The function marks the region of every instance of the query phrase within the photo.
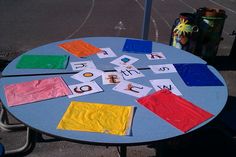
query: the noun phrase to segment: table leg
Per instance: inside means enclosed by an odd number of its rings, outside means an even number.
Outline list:
[[[7,155],[12,156],[16,156],[23,153],[27,153],[31,151],[32,151],[35,146],[36,141],[35,137],[36,139],[36,135],[35,131],[32,130],[28,127],[27,126],[27,131],[26,142],[22,147],[12,150],[6,150],[5,153],[6,157]]]
[[[120,152],[119,153],[120,157],[126,157],[127,153],[127,146],[123,145],[121,145],[120,148]]]
[[[4,130],[9,131],[20,129],[26,128],[26,126],[22,124],[9,124],[7,116],[7,112],[2,105],[0,115],[0,128]]]

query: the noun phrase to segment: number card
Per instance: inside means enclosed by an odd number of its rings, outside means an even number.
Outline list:
[[[119,66],[130,65],[134,63],[140,59],[137,59],[137,58],[126,55],[123,55],[118,58],[112,61],[111,63]]]
[[[153,52],[150,54],[146,54],[147,58],[150,60],[155,60],[166,59],[166,58],[162,52]]]
[[[70,98],[86,95],[94,93],[102,92],[104,90],[94,81],[90,82],[89,82],[77,84],[68,86],[70,89],[72,93],[72,95],[68,95],[68,98]]]
[[[72,78],[79,81],[84,82],[88,82],[93,80],[102,75],[102,71],[97,69],[86,69],[76,74],[71,76],[71,78]]]
[[[181,95],[183,94],[181,93],[170,79],[157,79],[155,80],[150,80],[150,82],[156,91],[162,90],[163,89],[167,89],[171,91],[173,93],[180,96]]]
[[[116,70],[120,73],[121,73],[124,79],[126,80],[142,77],[144,77],[144,73],[143,75],[138,69],[131,65],[129,65],[125,66],[115,67]]]
[[[116,55],[112,50],[111,48],[100,48],[101,50],[98,54],[97,52],[97,56],[100,58],[103,58],[116,57]]]
[[[78,71],[83,70],[87,68],[94,69],[96,69],[96,67],[94,63],[92,62],[94,61],[82,61],[78,62],[72,62],[70,63],[72,67],[73,71]]]
[[[123,81],[118,84],[118,85],[113,88],[113,90],[126,94],[136,97],[141,98],[139,97],[146,96],[152,88],[139,84],[127,81]]]
[[[149,66],[153,72],[157,74],[166,73],[172,73],[177,72],[173,64],[163,64],[161,65],[149,65]]]
[[[103,72],[102,76],[103,84],[116,84],[120,83],[123,79],[122,75],[120,73],[116,72]]]

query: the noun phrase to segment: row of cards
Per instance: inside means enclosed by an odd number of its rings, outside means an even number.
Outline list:
[[[140,59],[127,55],[123,55],[110,62],[113,64],[118,66],[113,68],[117,71],[115,72],[104,72],[97,69],[95,64],[91,60],[87,61],[71,62],[72,69],[75,71],[81,71],[76,74],[71,76],[72,78],[84,83],[77,84],[69,86],[73,94],[68,96],[70,98],[100,92],[104,90],[93,80],[101,76],[102,76],[102,80],[104,85],[113,84],[117,84],[113,89],[113,90],[133,96],[138,98],[144,96],[148,94],[152,88],[139,84],[128,81],[126,81],[135,78],[144,77],[144,74],[135,67],[131,65]],[[182,95],[181,93],[170,79],[158,79],[154,80],[150,80],[150,82],[156,91],[163,89],[168,89],[177,95]],[[152,71],[157,74],[164,73],[168,73],[177,72],[173,64],[164,64],[162,65],[151,65],[149,66]],[[101,48],[101,52],[97,53],[98,57],[101,58],[116,57],[116,54],[109,48]],[[149,60],[153,60],[166,59],[166,58],[162,52],[154,52],[146,55]]]
[[[137,60],[137,58],[126,55],[123,55],[119,57],[110,63],[120,66],[119,65],[129,64],[129,65],[134,63],[135,62],[139,60],[138,58]],[[100,47],[101,51],[97,53],[97,56],[100,58],[104,58],[117,57],[117,56],[114,51],[113,52],[111,48],[101,48]],[[166,59],[166,58],[162,52],[153,52],[149,54],[145,54],[148,59],[151,60],[155,60]]]
[[[79,62],[71,62],[72,68],[78,70],[82,70],[76,74],[71,77],[81,82],[88,82],[93,80],[102,75],[103,77],[103,84],[110,84],[119,83],[122,79],[123,78],[126,80],[134,79],[135,78],[144,77],[144,75],[142,72],[132,65],[122,65],[114,68],[117,72],[104,72],[100,70],[98,70],[93,62],[94,61],[83,61]],[[150,69],[155,73],[157,74],[166,73],[173,73],[178,72],[173,64],[163,64],[161,65],[149,65]]]
[[[152,88],[136,83],[124,80],[123,80],[114,87],[113,90],[119,92],[133,96],[139,98],[145,96],[150,92]],[[69,87],[72,92],[72,95],[67,96],[70,98],[96,93],[101,92],[104,90],[94,81],[90,81],[92,82],[86,82],[73,85],[70,85]],[[173,93],[177,95],[182,95],[181,93],[170,79],[157,79],[155,80],[150,80],[150,82],[156,91],[162,90],[163,89],[167,89],[171,91]]]
[[[100,92],[104,90],[93,80],[101,76],[102,76],[102,81],[104,85],[113,84],[117,84],[113,89],[113,90],[133,96],[138,97],[138,98],[147,95],[152,88],[139,84],[128,81],[128,80],[145,76],[144,74],[132,65],[122,65],[113,68],[117,71],[115,72],[104,72],[100,70],[96,69],[96,67],[93,61],[85,61],[81,62],[71,62],[73,69],[79,70],[83,70],[75,74],[70,77],[83,83],[78,84],[69,86],[73,94],[68,97],[70,98],[90,94]],[[156,91],[163,89],[168,89],[177,95],[182,95],[181,93],[170,79],[158,79],[154,80],[150,80],[151,84]],[[153,72],[157,74],[164,73],[170,73],[177,72],[173,64],[164,64],[162,65],[151,65],[149,66]]]

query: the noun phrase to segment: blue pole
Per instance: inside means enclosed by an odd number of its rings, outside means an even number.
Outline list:
[[[144,17],[143,21],[142,36],[143,39],[146,40],[148,39],[149,28],[150,22],[151,12],[152,4],[152,0],[146,0],[145,3]]]

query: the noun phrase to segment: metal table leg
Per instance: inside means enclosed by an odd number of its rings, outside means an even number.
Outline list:
[[[126,157],[127,155],[127,146],[123,145],[121,145],[119,150],[119,147],[117,147],[119,155],[119,157]]]
[[[36,142],[36,132],[32,130],[28,127],[27,126],[27,131],[26,140],[25,144],[21,147],[13,150],[6,150],[5,153],[6,157],[7,155],[16,156],[20,154],[29,153],[29,151],[32,151],[35,146]]]
[[[7,131],[11,131],[13,130],[26,128],[26,126],[22,124],[9,124],[7,115],[7,111],[5,110],[3,106],[1,107],[0,118],[0,128]]]

